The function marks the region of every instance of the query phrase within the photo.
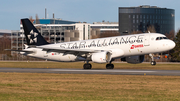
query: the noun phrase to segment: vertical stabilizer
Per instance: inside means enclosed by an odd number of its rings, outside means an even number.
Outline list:
[[[27,45],[36,45],[37,46],[49,44],[41,35],[39,32],[30,21],[30,20],[26,18],[27,19],[21,19],[22,24],[23,26],[25,37],[26,37]]]

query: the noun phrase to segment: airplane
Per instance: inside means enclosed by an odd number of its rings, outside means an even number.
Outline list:
[[[106,68],[107,69],[113,69],[114,67],[115,66],[111,63],[116,59],[121,58],[122,61],[127,61],[125,62],[135,64],[139,63],[142,63],[144,60],[144,55],[148,54],[151,58],[151,65],[156,65],[156,62],[155,62],[152,54],[157,53],[168,51],[174,48],[175,44],[172,40],[168,39],[165,35],[157,33],[146,33],[129,35],[117,36],[113,37],[101,38],[85,40],[66,42],[59,43],[53,44],[48,43],[41,35],[39,32],[30,21],[29,19],[25,18],[26,19],[21,19],[27,44],[24,49],[20,50],[20,54],[32,57],[44,59],[53,61],[64,62],[69,62],[84,61],[86,62],[83,66],[84,69],[92,69],[92,65],[88,62],[91,61],[95,63],[107,63]]]

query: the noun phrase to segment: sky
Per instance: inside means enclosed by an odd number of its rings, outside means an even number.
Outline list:
[[[64,20],[74,21],[87,22],[87,23],[100,22],[103,20],[113,22],[118,22],[118,7],[136,7],[142,5],[159,6],[157,7],[175,9],[175,31],[177,32],[180,28],[180,8],[179,3],[180,5],[180,0],[17,0],[12,2],[12,0],[1,0],[0,7],[0,29],[7,30],[19,30],[20,28],[20,19],[25,18],[29,18],[31,15],[34,19],[37,13],[39,18],[45,18],[45,8],[47,9],[48,17],[48,18],[52,18],[53,13],[55,14],[55,18],[60,18]]]

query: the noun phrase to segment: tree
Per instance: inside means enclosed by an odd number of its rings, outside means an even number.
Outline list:
[[[172,61],[180,61],[180,29],[179,31],[174,39],[174,41],[176,44],[175,48],[172,50],[174,51],[170,53],[172,57]]]
[[[135,31],[131,32],[131,34],[141,34],[143,32],[141,31]]]
[[[5,49],[11,49],[11,40],[9,36],[7,35],[9,34],[3,34],[3,37],[0,38],[0,54],[5,54],[10,55],[11,52],[9,51],[5,51]]]
[[[169,31],[171,32],[165,34],[165,36],[169,39],[174,40],[175,37],[174,36],[175,33],[174,30]]]
[[[173,40],[173,42],[175,37],[174,34],[175,34],[174,30],[169,31],[171,32],[165,34],[165,36],[169,39]],[[174,52],[173,48],[172,50],[170,50],[166,52],[163,53],[165,54],[169,54],[168,59],[168,60],[173,61],[175,60],[172,60],[172,53]]]
[[[156,29],[155,29],[154,25],[149,25],[147,28],[147,33],[149,31],[151,33],[156,33]]]
[[[33,22],[34,21],[32,16],[30,16],[29,19],[31,22],[32,24]]]
[[[38,19],[38,14],[36,14],[36,24],[40,24],[39,17]]]
[[[102,32],[99,36],[100,38],[111,37],[116,36],[120,36],[120,33],[117,31],[106,31]]]

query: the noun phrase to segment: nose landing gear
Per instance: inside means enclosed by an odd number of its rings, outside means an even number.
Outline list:
[[[156,65],[156,61],[154,61],[154,58],[152,54],[149,54],[149,55],[151,58],[151,65]]]
[[[156,65],[156,61],[151,61],[151,65]]]

